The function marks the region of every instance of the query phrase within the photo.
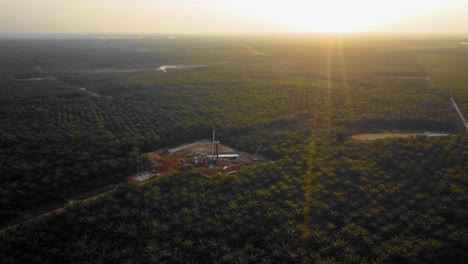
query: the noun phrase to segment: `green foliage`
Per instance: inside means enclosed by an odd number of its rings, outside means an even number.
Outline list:
[[[370,262],[385,263],[402,262],[417,263],[462,262],[465,257],[467,226],[465,205],[468,201],[467,191],[466,162],[463,158],[448,159],[454,152],[463,157],[467,155],[468,137],[460,135],[442,138],[417,138],[375,141],[371,143],[348,142],[344,144],[312,145],[300,151],[305,159],[282,160],[277,163],[255,166],[231,176],[225,175],[209,178],[189,170],[165,177],[152,184],[141,187],[122,185],[114,192],[95,202],[83,202],[67,207],[64,213],[40,219],[8,231],[0,238],[0,254],[6,263],[42,261],[47,262],[71,260],[81,262],[117,261],[170,263],[177,262],[205,263],[209,262],[278,263],[321,262],[366,263]]]
[[[300,261],[300,244],[301,204],[300,177],[285,174],[279,166],[272,164],[246,169],[234,176],[221,176],[210,179],[195,172],[179,173],[165,178],[152,185],[139,188],[122,186],[115,192],[96,203],[81,203],[68,208],[65,213],[33,224],[37,226],[34,236],[29,236],[29,227],[21,227],[15,230],[14,238],[9,236],[1,238],[2,249],[0,255],[5,256],[5,263],[16,262],[32,262],[35,257],[34,251],[39,248],[43,253],[42,262],[70,259],[87,262],[113,261],[124,262],[128,260],[139,262],[182,262],[201,263],[242,261],[259,263],[263,261],[288,263]],[[22,253],[19,245],[26,243],[31,247]],[[71,234],[66,236],[60,235],[64,233]]]
[[[468,201],[468,179],[466,174],[468,149],[468,137],[464,135],[439,138],[418,137],[409,139],[379,140],[371,143],[349,142],[343,146],[322,148],[311,153],[317,156],[313,161],[319,161],[310,174],[310,183],[307,190],[308,207],[304,208],[307,220],[305,233],[311,262],[316,262],[333,256],[337,260],[347,263],[380,262],[397,262],[424,263],[449,259],[453,261],[462,261],[466,253],[467,218],[465,205]],[[319,162],[323,152],[329,152],[330,158],[324,162]]]
[[[354,142],[349,140],[351,134],[363,131],[401,130],[458,132],[463,128],[449,101],[450,93],[441,83],[453,77],[432,64],[449,65],[451,60],[463,64],[449,55],[441,62],[420,54],[432,50],[440,51],[441,42],[423,42],[396,38],[296,36],[292,37],[227,37],[183,38],[172,41],[123,39],[110,41],[111,46],[96,40],[36,40],[29,46],[20,41],[0,41],[0,196],[0,217],[7,220],[25,209],[70,197],[90,189],[120,182],[135,171],[141,153],[207,137],[212,126],[218,126],[220,140],[234,147],[253,152],[262,144],[261,154],[275,159],[277,163],[251,167],[234,175],[208,178],[188,168],[142,188],[121,184],[117,190],[101,199],[68,206],[64,212],[25,223],[0,235],[0,258],[6,263],[126,262],[189,263],[341,263],[456,262],[466,258],[467,150],[467,136],[462,134],[439,138],[418,137],[370,142]],[[163,64],[204,66],[160,72],[153,69]],[[456,97],[463,109],[465,88],[453,85]],[[262,51],[263,56],[252,56],[250,46]],[[426,71],[437,80],[435,86],[425,78]]]

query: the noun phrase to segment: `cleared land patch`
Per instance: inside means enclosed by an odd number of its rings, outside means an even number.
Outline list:
[[[167,149],[158,150],[144,154],[152,163],[152,167],[148,170],[131,176],[127,178],[129,182],[136,183],[142,183],[154,178],[170,174],[183,167],[194,167],[200,170],[206,176],[213,176],[226,173],[235,173],[245,167],[254,164],[269,162],[260,156],[247,153],[237,150],[225,145],[219,144],[218,149],[217,161],[213,165],[211,156],[213,146],[211,142],[207,140],[203,140]]]
[[[352,139],[357,140],[375,140],[379,139],[398,138],[404,138],[414,136],[426,136],[431,137],[442,136],[446,136],[449,134],[443,133],[433,133],[429,132],[421,133],[411,133],[389,132],[385,132],[383,133],[375,133],[361,134],[357,134],[352,136]]]

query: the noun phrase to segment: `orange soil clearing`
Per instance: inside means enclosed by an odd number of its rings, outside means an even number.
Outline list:
[[[188,160],[187,156],[195,152],[207,153],[211,155],[212,149],[212,144],[208,141],[201,141],[199,145],[182,149],[178,151],[166,154],[161,150],[144,154],[154,165],[160,164],[164,167],[157,171],[157,176],[145,181],[141,182],[134,180],[132,176],[127,177],[129,182],[137,184],[147,183],[161,177],[172,173],[178,170],[182,166],[179,160]],[[245,167],[254,164],[255,155],[246,153],[235,150],[225,145],[219,144],[218,148],[220,153],[237,153],[241,159],[248,162],[244,162],[232,163],[226,160],[220,159],[214,168],[210,168],[206,166],[195,167],[205,175],[210,177],[221,174],[240,170]]]
[[[408,137],[413,136],[418,134],[412,133],[391,133],[387,132],[385,133],[380,133],[364,134],[360,134],[354,135],[353,134],[352,139],[359,140],[370,140],[383,139],[387,138]]]

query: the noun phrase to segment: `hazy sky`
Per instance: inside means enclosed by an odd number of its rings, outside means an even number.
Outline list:
[[[285,1],[267,0],[121,0],[0,0],[0,32],[74,33],[241,33],[300,32],[354,32],[359,31],[410,32],[437,32],[441,33],[468,32],[468,0],[393,0],[389,1],[371,0],[326,0],[322,1],[306,0],[289,0]]]

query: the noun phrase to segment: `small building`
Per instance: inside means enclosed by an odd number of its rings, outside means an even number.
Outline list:
[[[220,155],[215,155],[215,159],[217,157],[223,159],[238,159],[239,157],[239,155],[237,154],[218,154]],[[208,158],[212,159],[212,155],[208,155]]]

